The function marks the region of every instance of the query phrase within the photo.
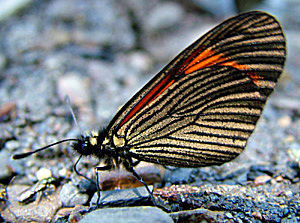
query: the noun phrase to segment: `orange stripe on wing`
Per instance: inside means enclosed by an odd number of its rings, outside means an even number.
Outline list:
[[[229,60],[225,55],[221,53],[219,54],[215,54],[215,51],[211,50],[212,49],[207,48],[189,63],[185,69],[185,74],[189,74],[202,68],[208,67],[217,64],[225,66],[230,66],[239,69],[243,70],[247,70],[249,66],[245,65],[241,65],[234,61],[228,61]],[[227,61],[226,62],[222,63],[223,61]]]
[[[125,117],[122,121],[119,126],[120,127],[130,119],[141,107],[145,106],[155,99],[157,97],[163,92],[171,85],[174,83],[174,80],[172,80],[168,83],[167,83],[169,80],[171,76],[170,74],[163,79],[150,91],[141,99]],[[165,84],[167,85],[161,90],[159,89]]]
[[[189,74],[195,71],[199,70],[203,68],[212,66],[216,64],[226,66],[230,66],[242,70],[248,70],[248,65],[239,64],[235,61],[230,61],[225,55],[221,53],[217,54],[212,50],[208,48],[203,51],[197,56],[194,58],[192,57],[196,54],[202,49],[198,48],[193,54],[189,56],[181,66],[181,69],[179,69],[175,72],[170,73],[164,78],[145,95],[130,111],[121,122],[118,127],[121,127],[125,123],[137,112],[143,107],[147,105],[155,99],[171,86],[175,81],[172,77],[175,74],[180,74],[180,71],[183,67],[183,74]],[[261,77],[255,74],[249,73],[250,78],[253,80],[254,84],[257,84],[256,80],[261,79]]]

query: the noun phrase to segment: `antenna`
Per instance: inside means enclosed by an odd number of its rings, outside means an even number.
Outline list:
[[[29,156],[33,154],[41,151],[56,145],[62,143],[69,141],[81,141],[80,139],[70,138],[69,139],[65,139],[51,144],[41,148],[35,150],[30,152],[25,153],[21,153],[13,155],[12,158],[15,159],[21,159]],[[77,122],[75,115],[71,106],[69,95],[65,97],[65,102],[68,106],[72,115],[74,121],[76,126],[80,131],[80,128]]]
[[[11,157],[14,159],[21,159],[29,156],[33,154],[41,151],[53,146],[64,142],[71,141],[81,141],[78,139],[65,139],[54,143],[41,148],[35,150],[30,152],[24,153],[16,154]]]
[[[82,133],[81,129],[77,121],[77,119],[71,105],[70,98],[67,94],[65,97],[65,102],[69,109],[75,124],[78,129],[80,133]]]

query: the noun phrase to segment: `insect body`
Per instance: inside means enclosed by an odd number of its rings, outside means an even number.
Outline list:
[[[253,131],[267,98],[273,90],[276,82],[282,71],[286,54],[285,39],[279,24],[272,16],[262,12],[249,12],[232,18],[224,22],[210,31],[187,48],[174,59],[130,100],[123,106],[104,131],[82,138],[75,144],[74,149],[84,155],[94,155],[100,158],[113,159],[117,164],[121,162],[130,167],[134,158],[138,160],[181,167],[196,167],[220,164],[231,160],[240,154],[245,147],[247,140]]]
[[[184,50],[156,75],[123,106],[104,130],[74,139],[67,139],[53,144],[27,154],[14,155],[14,158],[22,158],[28,155],[65,141],[76,141],[73,147],[80,155],[93,155],[107,162],[105,167],[97,167],[97,171],[110,169],[121,164],[138,179],[143,182],[133,169],[136,164],[133,160],[149,162],[180,167],[197,167],[215,165],[220,165],[237,157],[243,150],[262,112],[263,107],[268,97],[272,92],[283,69],[286,56],[285,39],[280,25],[273,16],[263,12],[254,11],[238,15],[225,21],[211,30]]]

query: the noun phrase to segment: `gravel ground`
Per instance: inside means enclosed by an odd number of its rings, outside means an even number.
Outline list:
[[[17,152],[26,152],[62,139],[77,137],[82,131],[102,128],[106,126],[120,106],[124,103],[174,56],[209,29],[227,17],[237,13],[234,4],[222,4],[223,1],[162,1],[131,0],[121,1],[103,0],[99,1],[87,0],[45,0],[41,1],[19,0],[11,0],[9,4],[2,0],[3,8],[0,12],[0,167],[0,182],[4,184],[1,191],[7,192],[8,196],[1,192],[1,215],[4,221],[22,222],[29,221],[78,222],[89,210],[87,206],[96,190],[93,184],[75,174],[72,168],[78,157],[69,144],[63,144],[22,160],[12,160],[11,155]],[[213,222],[295,222],[300,221],[300,173],[300,77],[299,73],[300,33],[300,4],[296,1],[269,1],[256,5],[252,9],[264,10],[273,14],[280,20],[284,28],[288,43],[288,56],[285,71],[278,86],[268,102],[255,131],[248,143],[247,148],[236,160],[218,167],[207,167],[199,169],[173,169],[167,170],[152,166],[151,172],[140,168],[150,184],[154,184],[154,193],[157,203],[173,213],[161,218],[170,223],[170,217],[176,222],[197,222],[204,219]],[[95,158],[84,158],[77,167],[86,176],[94,178],[94,167],[99,163]],[[71,104],[75,111],[81,131],[76,127],[65,101],[65,95],[69,95]],[[30,198],[26,203],[19,202],[21,192],[26,192]],[[148,204],[147,198],[143,197],[130,206]],[[112,186],[112,183],[102,182],[108,189],[121,188],[122,183]],[[139,212],[162,213],[155,209],[140,208]],[[47,185],[41,180],[51,176],[55,180]],[[103,174],[103,178],[114,181],[113,174]],[[101,211],[93,214],[102,217],[110,214]],[[130,209],[123,211],[133,215],[138,210]],[[134,180],[128,180],[128,187],[132,186]],[[90,216],[82,222],[89,222]],[[120,174],[118,178],[128,178]],[[117,204],[121,206],[119,199]]]

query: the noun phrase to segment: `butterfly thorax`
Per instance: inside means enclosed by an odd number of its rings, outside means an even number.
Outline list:
[[[122,158],[122,151],[124,151],[125,145],[125,140],[122,138],[118,137],[114,135],[108,135],[106,131],[105,130],[101,130],[98,132],[94,131],[88,132],[81,136],[79,140],[79,141],[74,144],[73,143],[73,148],[80,154],[84,156],[93,155],[99,159],[103,160],[110,159],[116,159],[120,158],[121,155]]]
[[[81,136],[77,142],[73,144],[73,148],[80,154],[84,156],[93,155],[99,157],[97,158],[101,158],[105,155],[103,154],[105,149],[105,147],[103,144],[103,143],[105,136],[105,131],[100,131],[98,132],[94,131],[90,131],[92,132],[87,132]]]

